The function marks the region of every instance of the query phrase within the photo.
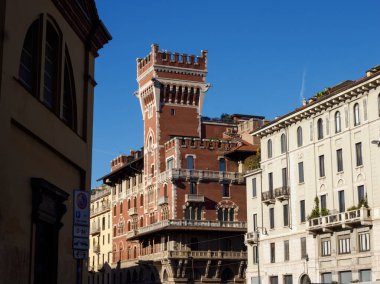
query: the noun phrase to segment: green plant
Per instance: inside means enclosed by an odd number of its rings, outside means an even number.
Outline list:
[[[330,211],[328,209],[324,208],[323,208],[320,210],[321,216],[326,216],[330,214]]]
[[[314,200],[314,207],[311,212],[309,216],[308,214],[308,220],[315,218],[317,218],[321,216],[320,213],[319,204],[319,200],[317,196],[316,196]]]
[[[351,211],[359,209],[358,208],[358,207],[354,205],[350,207],[346,210],[349,211]]]
[[[367,196],[359,201],[358,208],[361,208],[363,206],[366,208],[370,207],[368,206],[367,195],[365,195]]]
[[[244,167],[244,168],[246,171],[253,170],[260,167],[261,153],[259,148],[255,155],[252,155],[246,158],[243,163]]]

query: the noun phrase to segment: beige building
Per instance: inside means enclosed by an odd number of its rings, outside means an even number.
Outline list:
[[[246,174],[248,212],[248,231],[246,238],[248,253],[247,283],[330,283],[335,281],[340,283],[380,281],[380,242],[376,241],[380,238],[380,99],[380,67],[375,67],[367,72],[365,77],[358,80],[344,82],[317,94],[314,98],[300,108],[270,122],[252,133],[261,138],[261,168]]]
[[[75,283],[76,275],[76,262],[73,257],[72,243],[73,189],[90,190],[93,107],[94,85],[94,63],[99,49],[110,40],[110,36],[98,16],[94,1],[90,0],[73,1],[39,0],[6,0],[0,2],[0,137],[0,187],[2,196],[0,200],[0,267],[1,283]],[[85,265],[83,270],[88,271]]]
[[[98,281],[98,283],[106,283],[110,282],[110,266],[112,255],[112,228],[111,205],[111,188],[105,185],[103,186],[92,190],[90,213],[90,239],[88,268],[90,272],[102,272],[101,277]],[[92,276],[93,274],[88,277],[96,278],[99,276]],[[106,278],[109,282],[104,282]]]

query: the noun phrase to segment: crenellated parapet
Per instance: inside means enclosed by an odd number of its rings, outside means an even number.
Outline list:
[[[205,73],[207,73],[207,59],[208,51],[202,50],[199,56],[194,55],[190,55],[182,53],[159,50],[159,46],[156,44],[152,44],[150,53],[146,57],[137,59],[137,76],[139,77],[145,73],[150,67],[154,66],[154,69],[158,72],[163,72],[177,74],[186,74],[201,77],[205,76]],[[173,78],[173,75],[169,75],[168,78]]]

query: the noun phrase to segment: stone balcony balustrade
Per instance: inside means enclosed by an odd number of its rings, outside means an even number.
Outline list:
[[[203,181],[201,180],[209,181],[228,182],[233,183],[244,184],[244,178],[242,173],[236,172],[213,171],[209,170],[182,169],[171,169],[158,174],[158,183],[163,183],[172,180],[184,180]]]
[[[167,204],[168,204],[169,200],[170,199],[166,196],[162,196],[158,198],[158,200],[157,204],[160,206]]]
[[[90,234],[93,235],[100,234],[101,229],[100,225],[98,225],[95,223],[93,223],[90,228]]]
[[[173,259],[185,259],[192,258],[195,260],[222,259],[221,260],[247,260],[247,252],[237,251],[160,251],[162,252],[151,253],[153,254],[143,255],[139,256],[139,260],[150,260]]]
[[[234,222],[226,221],[220,221],[214,220],[210,221],[206,220],[181,220],[171,219],[162,221],[143,227],[139,228],[132,233],[128,231],[127,238],[132,239],[137,238],[142,235],[150,234],[150,233],[162,230],[183,230],[187,228],[191,228],[193,230],[220,230],[241,231],[245,232],[247,227],[246,222],[240,221],[232,221]]]
[[[262,192],[262,202],[268,205],[270,204],[274,204],[275,202],[275,195],[273,191],[265,191],[267,192]]]
[[[363,226],[369,226],[372,224],[371,209],[365,207],[361,207],[361,208],[353,210],[328,215],[315,218],[309,220],[307,225],[307,229],[310,233],[314,234],[332,232],[337,231],[343,229],[349,229],[354,227]]]
[[[110,210],[111,206],[111,202],[105,202],[105,203],[98,207],[99,208],[95,208],[92,210],[90,210],[90,217],[92,217],[96,215],[101,214],[109,210]]]
[[[138,213],[137,207],[133,207],[129,209],[128,212],[129,216],[137,215]]]
[[[275,198],[282,202],[284,200],[290,199],[289,198],[290,192],[290,188],[287,186],[281,186],[283,187],[276,188],[275,191]]]

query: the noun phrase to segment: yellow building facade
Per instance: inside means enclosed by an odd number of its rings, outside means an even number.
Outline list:
[[[0,202],[0,272],[2,283],[76,283],[76,262],[73,256],[72,244],[73,194],[74,189],[90,191],[93,110],[94,81],[94,63],[99,49],[112,38],[98,17],[94,1],[90,0],[73,1],[39,0],[5,0],[0,3],[0,131],[0,187],[2,195]],[[83,271],[88,269],[84,262]]]

